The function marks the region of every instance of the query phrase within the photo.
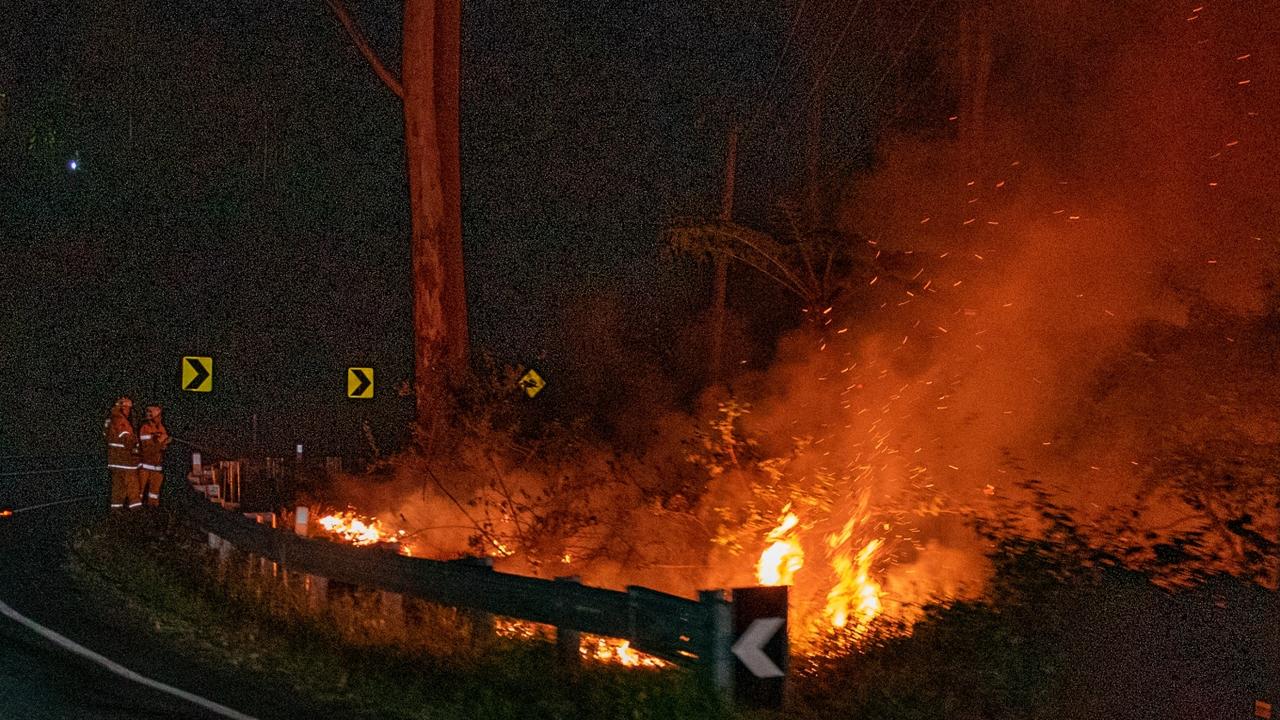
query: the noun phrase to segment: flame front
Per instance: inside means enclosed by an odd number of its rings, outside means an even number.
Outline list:
[[[630,641],[590,636],[584,636],[580,651],[585,659],[612,664],[618,664],[629,667],[665,668],[669,665],[665,660],[639,652],[631,648]]]
[[[358,546],[367,546],[382,543],[398,544],[405,533],[401,531],[389,531],[384,529],[378,520],[359,516],[351,511],[327,515],[318,519],[317,523],[328,533],[347,543]],[[408,547],[401,545],[400,553],[409,554]]]
[[[845,628],[853,619],[855,630],[862,631],[882,612],[881,585],[870,576],[871,566],[883,544],[883,539],[873,538],[854,554],[853,530],[865,516],[858,514],[848,520],[840,532],[828,536],[828,543],[833,552],[831,563],[837,578],[836,585],[828,592],[825,614],[833,628]]]
[[[864,493],[840,531],[827,536],[828,554],[835,581],[826,594],[826,603],[821,616],[823,622],[836,629],[850,627],[858,632],[864,631],[883,610],[881,585],[872,576],[872,569],[885,545],[883,538],[875,537],[864,543],[855,540],[856,530],[870,524],[869,497]],[[804,566],[805,553],[799,537],[800,521],[788,503],[778,524],[766,537],[767,546],[759,557],[756,572],[757,580],[762,586],[793,585],[796,574]]]
[[[583,633],[580,638],[579,652],[584,661],[642,668],[670,668],[670,663],[660,658],[638,651],[631,647],[630,641],[587,634]],[[556,630],[553,626],[507,618],[497,618],[494,627],[497,634],[502,637],[526,641],[537,640],[549,641],[554,639]]]
[[[760,584],[768,586],[789,585],[793,583],[795,574],[804,566],[804,551],[798,540],[799,517],[787,505],[783,510],[784,515],[779,525],[768,534],[766,541],[770,543],[761,554],[757,566],[757,579]]]

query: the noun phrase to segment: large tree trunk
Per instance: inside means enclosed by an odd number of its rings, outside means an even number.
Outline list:
[[[442,390],[448,377],[463,366],[467,357],[467,324],[461,236],[458,97],[459,85],[458,55],[460,24],[460,0],[406,0],[404,8],[402,77],[405,139],[412,233],[411,247],[414,302],[416,412],[419,427],[430,436],[440,419]]]

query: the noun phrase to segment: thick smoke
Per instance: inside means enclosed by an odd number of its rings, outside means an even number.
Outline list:
[[[803,517],[807,565],[796,583],[801,605],[820,606],[832,580],[825,538],[867,507],[856,527],[858,544],[879,537],[889,542],[874,568],[891,605],[975,591],[984,579],[983,549],[964,522],[1017,493],[1015,481],[1034,476],[1063,491],[1065,500],[1089,513],[1136,496],[1161,446],[1156,437],[1216,415],[1232,397],[1246,403],[1232,412],[1256,414],[1258,428],[1280,428],[1275,391],[1255,382],[1260,348],[1207,316],[1246,326],[1266,309],[1280,244],[1280,188],[1274,115],[1279,109],[1280,8],[1271,3],[1206,4],[1098,1],[999,5],[993,13],[994,56],[985,126],[975,136],[896,136],[882,141],[876,168],[852,183],[838,213],[841,228],[878,252],[884,268],[870,284],[834,310],[824,339],[805,329],[783,339],[774,368],[735,380],[733,394],[752,408],[741,424],[760,456],[791,457],[788,480],[830,487],[831,506]],[[661,426],[649,455],[625,469],[605,450],[577,456],[583,467],[502,469],[511,484],[536,495],[557,475],[628,477],[594,499],[623,554],[577,570],[599,584],[643,583],[688,595],[698,588],[751,583],[759,543],[734,555],[707,542],[714,508],[749,503],[763,479],[737,471],[720,475],[693,509],[662,504],[661,483],[676,477],[694,421],[673,413]],[[445,478],[459,498],[450,499],[409,465],[392,493],[371,504],[400,508],[411,527],[432,527],[419,540],[433,556],[459,552],[475,528],[465,496],[488,481]]]
[[[822,461],[846,477],[848,503],[866,486],[883,514],[907,510],[903,498],[937,495],[940,503],[967,515],[1014,491],[1013,480],[1035,476],[1062,490],[1066,502],[1087,510],[1133,499],[1158,448],[1151,441],[1171,425],[1184,424],[1242,382],[1227,361],[1230,334],[1196,341],[1224,347],[1220,361],[1211,350],[1170,360],[1146,352],[1153,334],[1199,331],[1198,316],[1257,317],[1267,301],[1266,281],[1276,268],[1280,190],[1273,116],[1280,108],[1275,84],[1280,15],[1255,3],[1200,7],[1151,2],[1012,8],[1001,11],[986,127],[978,137],[896,138],[882,144],[878,170],[856,182],[843,206],[842,226],[874,246],[890,270],[878,276],[863,305],[838,320],[834,342],[793,337],[761,386],[774,389],[752,415],[751,430],[772,438],[821,437]],[[901,552],[886,588],[911,596],[957,590],[957,580],[980,578],[980,548],[971,537],[927,513],[903,521],[916,548]],[[1153,402],[1147,393],[1178,393],[1170,402]]]

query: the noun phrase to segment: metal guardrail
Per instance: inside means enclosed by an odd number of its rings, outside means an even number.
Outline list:
[[[718,600],[700,602],[637,586],[628,587],[625,592],[596,588],[572,583],[497,572],[486,566],[408,557],[380,550],[338,544],[326,540],[305,538],[260,524],[241,514],[223,510],[192,489],[184,479],[170,477],[171,503],[189,523],[204,532],[211,533],[242,551],[268,559],[286,568],[350,584],[397,593],[434,603],[459,607],[629,641],[635,649],[681,665],[698,665],[701,659],[723,655],[712,650],[719,634],[714,622]]]

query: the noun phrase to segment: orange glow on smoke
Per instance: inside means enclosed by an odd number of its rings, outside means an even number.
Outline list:
[[[795,574],[804,566],[804,552],[798,540],[799,517],[788,506],[783,509],[784,514],[779,525],[770,532],[765,540],[771,544],[761,553],[757,566],[757,579],[760,584],[768,586],[791,585],[794,581]]]

